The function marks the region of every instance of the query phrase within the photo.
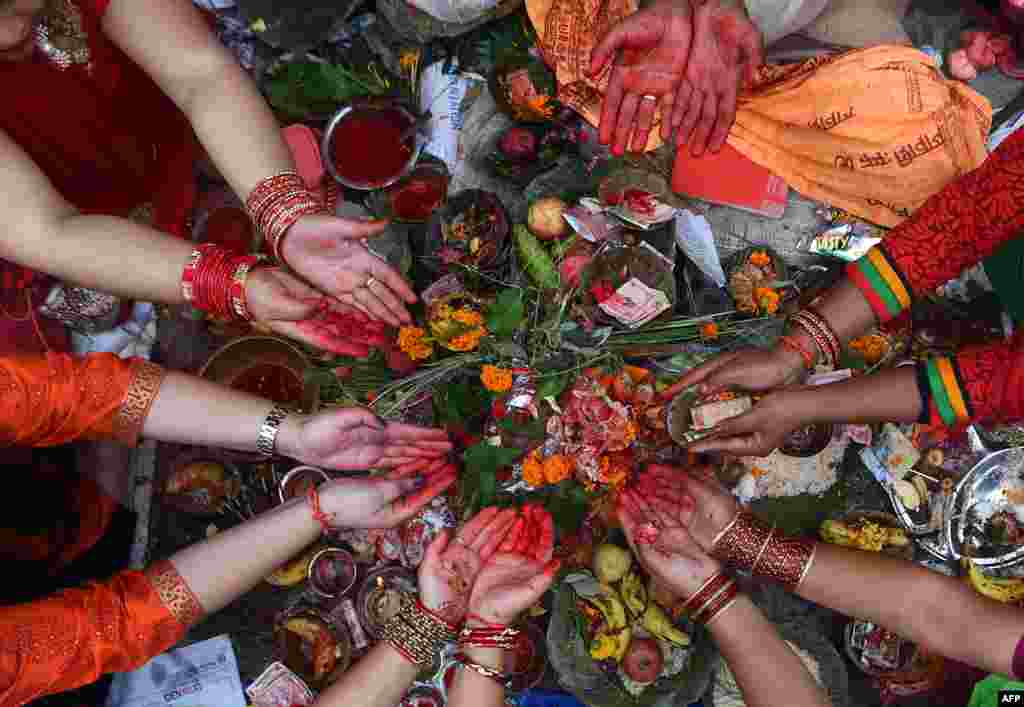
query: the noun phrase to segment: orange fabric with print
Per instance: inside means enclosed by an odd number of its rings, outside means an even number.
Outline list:
[[[142,410],[126,410],[125,403],[131,389],[138,386],[140,374],[151,372],[155,367],[141,359],[123,360],[111,353],[100,353],[78,358],[63,354],[49,353],[44,356],[24,356],[0,357],[0,397],[4,401],[0,409],[0,445],[41,447],[58,445],[81,439],[116,439],[133,444],[154,395],[149,394]]]
[[[144,572],[132,571],[121,572],[105,582],[68,590],[39,601],[0,608],[0,705],[19,705],[46,695],[73,689],[93,682],[106,673],[134,670],[180,641],[189,626],[201,617],[202,611],[198,602],[169,561],[163,561]]]

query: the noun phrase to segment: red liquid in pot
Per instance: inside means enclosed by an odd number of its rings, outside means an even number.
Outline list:
[[[332,142],[332,155],[338,174],[348,181],[360,184],[381,184],[400,175],[413,154],[414,138],[400,142],[402,135],[411,125],[410,120],[398,110],[355,110],[340,120],[334,132]]]

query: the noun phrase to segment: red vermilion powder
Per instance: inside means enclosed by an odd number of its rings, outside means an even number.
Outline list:
[[[332,156],[339,174],[346,180],[361,184],[381,184],[399,175],[410,158],[413,150],[413,138],[401,143],[402,134],[411,124],[408,118],[398,110],[355,110],[340,121],[335,130],[333,137]]]
[[[303,394],[303,384],[297,375],[290,370],[282,366],[271,364],[258,364],[243,372],[230,386],[235,389],[264,397],[281,404],[292,404],[301,402]]]

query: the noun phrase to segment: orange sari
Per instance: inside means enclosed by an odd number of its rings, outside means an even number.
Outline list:
[[[171,563],[164,560],[144,572],[124,571],[103,582],[65,591],[39,601],[0,608],[0,704],[21,704],[47,694],[68,690],[94,681],[107,672],[132,670],[176,643],[203,614],[202,606]],[[80,439],[116,439],[134,445],[164,376],[162,368],[139,358],[126,361],[105,353],[79,358],[53,353],[45,355],[0,358],[0,445],[48,446]],[[82,527],[78,544],[95,542],[98,534]]]

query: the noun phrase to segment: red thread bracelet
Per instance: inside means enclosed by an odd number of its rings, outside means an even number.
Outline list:
[[[779,340],[780,345],[784,348],[799,355],[803,361],[804,365],[807,370],[813,370],[814,366],[814,355],[809,351],[798,341],[794,337],[788,336],[782,336]]]
[[[331,521],[333,520],[333,514],[328,514],[322,511],[320,501],[319,493],[317,487],[313,486],[308,492],[308,496],[312,509],[312,515],[315,520],[320,523],[322,529],[326,532],[332,529]]]

